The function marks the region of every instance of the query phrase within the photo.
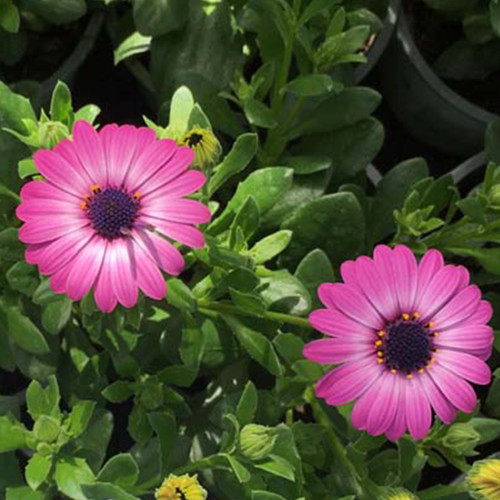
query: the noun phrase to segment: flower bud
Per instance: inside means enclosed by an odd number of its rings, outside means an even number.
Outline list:
[[[475,430],[471,424],[467,423],[456,423],[450,426],[446,434],[442,440],[443,445],[453,451],[454,451],[460,455],[464,455],[469,456],[474,454],[474,449],[478,444],[481,437],[479,433]]]
[[[242,455],[251,460],[259,460],[269,455],[273,449],[276,439],[272,429],[265,426],[253,424],[248,424],[240,431],[239,444]]]
[[[217,138],[211,130],[199,127],[195,127],[187,131],[179,143],[181,145],[187,145],[194,151],[195,157],[193,165],[202,169],[208,168],[216,163],[221,153],[222,149],[220,144]]]
[[[51,149],[61,141],[69,136],[69,131],[67,127],[63,123],[57,122],[48,121],[46,122],[40,123],[38,131],[39,135],[40,148]]]
[[[418,500],[417,496],[405,489],[401,488],[394,488],[387,491],[386,493],[382,498],[382,500]]]
[[[493,209],[500,210],[500,184],[496,184],[491,188],[489,192],[488,199],[489,204]]]
[[[467,476],[466,483],[468,490],[472,497],[478,500],[496,500],[500,499],[500,459],[488,459],[484,460],[476,461]]]

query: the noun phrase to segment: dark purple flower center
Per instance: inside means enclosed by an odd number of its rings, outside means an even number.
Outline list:
[[[110,239],[114,239],[124,235],[127,231],[131,229],[135,220],[138,208],[138,197],[131,195],[127,192],[118,188],[108,187],[103,191],[95,187],[92,191],[92,195],[86,205],[88,215],[96,231],[104,237]]]
[[[417,372],[422,370],[433,361],[433,353],[436,351],[433,340],[435,335],[430,328],[430,324],[426,325],[416,319],[409,319],[409,316],[403,315],[407,316],[390,323],[384,330],[378,334],[378,339],[375,345],[379,362],[384,363],[388,368],[394,372],[399,372],[411,377],[413,372]]]

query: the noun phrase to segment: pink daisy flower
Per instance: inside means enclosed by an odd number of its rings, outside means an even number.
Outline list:
[[[96,303],[102,311],[111,312],[118,303],[131,308],[137,303],[139,288],[146,295],[158,300],[166,295],[166,284],[160,269],[171,275],[178,275],[184,267],[183,257],[169,239],[196,248],[204,246],[204,236],[193,224],[209,222],[210,212],[204,204],[182,197],[196,191],[206,182],[202,172],[187,169],[195,156],[188,147],[179,147],[170,139],[157,140],[153,130],[143,127],[107,125],[98,132],[84,120],[74,124],[72,141],[65,139],[52,150],[39,150],[34,155],[34,162],[45,179],[28,182],[21,190],[22,203],[17,207],[17,215],[24,223],[19,232],[20,240],[27,244],[26,261],[38,266],[41,273],[50,276],[50,284],[55,293],[65,293],[74,301],[80,300],[93,288]]]
[[[479,287],[469,284],[469,272],[462,266],[445,265],[440,251],[428,250],[418,265],[413,254],[406,246],[399,245],[392,249],[381,244],[375,248],[373,259],[363,256],[354,261],[345,262],[340,268],[344,283],[324,284],[319,287],[318,296],[326,308],[314,311],[310,316],[310,325],[331,337],[306,344],[304,356],[317,363],[340,365],[323,376],[316,385],[316,395],[331,405],[341,405],[355,401],[351,417],[354,426],[373,435],[386,434],[389,439],[397,440],[408,430],[414,439],[424,439],[431,425],[432,409],[446,425],[454,420],[458,410],[468,413],[472,412],[477,402],[476,394],[470,383],[486,384],[490,382],[491,372],[485,361],[492,353],[493,329],[487,325],[492,315],[492,306],[482,299]]]

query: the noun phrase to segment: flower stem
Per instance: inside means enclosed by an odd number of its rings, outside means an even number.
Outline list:
[[[220,313],[240,316],[264,318],[282,323],[286,323],[298,326],[304,328],[311,328],[308,319],[288,314],[271,311],[266,311],[261,313],[257,313],[235,306],[228,302],[214,302],[202,300],[198,300],[198,305],[200,310],[212,311]]]
[[[314,393],[313,387],[309,386],[304,393],[304,399],[311,407],[316,421],[324,427],[327,433],[330,448],[333,454],[337,459],[344,472],[345,476],[349,481],[357,498],[361,499],[366,498],[360,483],[360,477],[354,466],[347,456],[346,450],[336,433],[331,423],[330,418],[321,406]]]

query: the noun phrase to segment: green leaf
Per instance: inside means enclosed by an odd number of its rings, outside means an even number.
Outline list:
[[[161,457],[160,467],[161,475],[165,476],[169,470],[170,459],[176,442],[177,434],[177,426],[175,418],[173,414],[169,412],[154,412],[149,415],[149,420],[151,425],[158,437],[160,448],[160,459]]]
[[[496,34],[500,37],[500,1],[498,0],[490,0],[489,4],[491,24]]]
[[[22,96],[11,91],[7,85],[0,81],[0,124],[4,127],[14,130],[22,134],[27,133],[27,129],[23,121],[25,119],[37,121],[35,114],[29,100]]]
[[[6,31],[10,33],[16,33],[19,31],[20,21],[20,16],[18,8],[14,4],[12,0],[0,0],[0,26]]]
[[[326,156],[293,156],[286,158],[286,164],[294,169],[294,175],[308,175],[312,174],[326,170],[330,168],[332,164],[332,162],[330,158]]]
[[[181,310],[184,310],[192,312],[196,311],[197,303],[195,297],[187,285],[185,285],[183,281],[179,279],[170,279],[167,283],[167,302],[171,305]]]
[[[278,352],[289,364],[293,364],[296,360],[303,360],[303,355],[304,341],[297,336],[291,333],[281,333],[276,336],[273,342]]]
[[[230,247],[237,251],[241,249],[241,244],[248,241],[258,229],[260,224],[260,212],[259,207],[255,199],[252,195],[249,195],[237,212],[231,225],[230,240]],[[243,241],[239,241],[238,235],[240,235]]]
[[[488,126],[486,131],[485,142],[485,149],[486,157],[487,161],[493,162],[500,165],[500,118],[491,122]]]
[[[26,446],[27,431],[22,424],[9,415],[5,416],[0,416],[0,453],[4,453],[16,450]]]
[[[250,381],[248,381],[243,391],[237,406],[236,409],[236,417],[241,427],[242,427],[252,422],[255,416],[257,410],[258,402],[258,394],[254,384]]]
[[[133,10],[135,23],[138,29],[143,35],[158,36],[177,30],[181,29],[187,20],[189,11],[185,4],[185,0],[133,0]]]
[[[85,15],[87,9],[85,0],[59,0],[55,2],[52,0],[25,0],[24,4],[27,10],[34,12],[48,22],[53,24],[60,25],[69,23],[76,20]]]
[[[149,51],[151,43],[152,37],[143,35],[137,31],[135,31],[123,40],[114,50],[114,64],[116,65],[127,58]]]
[[[427,164],[424,159],[417,158],[402,162],[396,166],[386,174],[377,187],[377,192],[374,198],[368,229],[372,242],[375,243],[379,241],[395,231],[396,226],[393,217],[394,210],[402,207],[407,194],[414,183],[428,176],[428,169]]]
[[[208,188],[209,196],[211,196],[226,182],[233,176],[244,170],[254,157],[257,150],[258,142],[258,138],[256,134],[248,133],[239,136],[236,140],[231,149],[220,164],[213,169],[212,175],[208,183]]]
[[[91,124],[93,124],[95,120],[100,113],[100,108],[92,103],[88,105],[84,106],[77,111],[76,112],[74,117],[74,121],[82,120],[86,121]]]
[[[496,419],[488,418],[474,418],[470,420],[470,423],[475,430],[480,434],[481,438],[478,444],[479,445],[491,442],[500,438],[500,421]]]
[[[249,471],[243,465],[240,461],[231,455],[227,454],[219,454],[218,456],[224,458],[228,463],[232,470],[235,475],[236,479],[241,483],[246,483],[251,479],[251,475]]]
[[[97,483],[83,485],[82,488],[83,492],[89,500],[140,500],[139,498],[130,494],[126,492],[118,486],[110,483],[96,482]]]
[[[6,496],[6,500],[46,500],[46,496],[45,493],[37,491],[33,491],[28,487],[17,487],[13,488],[7,488]]]
[[[500,275],[500,248],[480,248],[458,247],[450,247],[446,249],[457,255],[464,257],[471,257],[477,260],[477,261],[486,271],[495,275]]]
[[[69,126],[73,120],[73,109],[70,89],[64,82],[58,81],[53,91],[50,106],[50,115],[52,120],[61,122]]]
[[[285,250],[290,242],[292,237],[292,232],[287,230],[281,230],[266,237],[259,241],[251,248],[250,253],[257,264],[262,264],[274,258]]]
[[[289,481],[295,481],[295,476],[292,465],[285,459],[281,457],[275,455],[271,455],[266,459],[258,463],[253,466],[268,473],[285,479]]]
[[[19,307],[12,305],[7,306],[0,302],[0,309],[3,310],[7,318],[7,330],[10,337],[23,349],[30,353],[38,355],[46,354],[51,351],[44,336],[36,326],[27,316],[20,311]]]
[[[120,403],[125,401],[131,397],[134,393],[131,382],[125,381],[116,381],[104,389],[102,392],[103,397],[109,401],[113,403]]]
[[[363,212],[355,196],[351,193],[346,192],[328,195],[315,200],[301,207],[288,219],[282,224],[282,228],[291,230],[293,234],[292,240],[286,251],[282,255],[283,261],[287,267],[293,267],[309,252],[317,248],[323,250],[333,261],[337,265],[356,254],[360,250],[364,240],[365,224]]]
[[[38,274],[35,267],[26,263],[21,261],[22,262],[18,262],[7,271],[6,276],[10,286],[15,290],[20,292],[30,297],[34,292],[38,285]]]
[[[44,389],[39,382],[35,380],[30,383],[26,393],[26,397],[28,412],[35,421],[42,415],[59,416],[59,403],[60,399],[59,388],[55,377],[51,376],[48,380],[48,386]]]
[[[298,24],[304,24],[315,15],[325,10],[330,8],[334,5],[340,3],[340,0],[311,0],[307,5],[299,19]]]
[[[273,206],[284,194],[291,187],[293,175],[293,169],[282,167],[266,167],[258,170],[249,175],[244,181],[239,184],[235,194],[226,207],[223,213],[209,225],[209,234],[216,234],[228,228],[234,215],[246,200],[248,196],[253,196],[259,207],[261,216],[271,209]]]
[[[62,296],[58,300],[46,305],[43,309],[42,318],[42,324],[49,333],[56,335],[61,332],[68,322],[71,316],[73,302],[67,296]]]
[[[21,179],[23,179],[30,176],[35,175],[39,173],[37,168],[36,167],[32,158],[27,158],[23,160],[21,160],[18,164],[18,174]]]
[[[38,441],[43,441],[48,443],[52,443],[56,441],[59,436],[61,431],[61,427],[60,422],[56,419],[52,417],[45,415],[41,415],[35,422],[33,432],[35,436]]]
[[[96,401],[79,401],[73,408],[69,417],[69,427],[68,432],[73,436],[78,436],[84,432],[87,428],[92,417],[96,405]]]
[[[73,500],[88,500],[82,490],[82,485],[94,482],[94,474],[87,464],[86,461],[80,458],[65,456],[60,456],[57,461],[55,469],[54,478],[59,491],[66,495]]]
[[[265,491],[255,490],[251,492],[251,499],[254,500],[286,500],[283,496],[273,493]]]
[[[285,90],[298,96],[305,97],[316,96],[326,94],[334,89],[334,83],[329,75],[323,74],[312,74],[300,76],[285,86]]]
[[[489,390],[486,402],[486,407],[489,415],[496,416],[494,417],[500,418],[500,368],[497,368],[493,373],[493,381]]]
[[[97,481],[103,483],[112,483],[120,487],[127,488],[135,485],[139,476],[139,469],[137,464],[132,455],[123,453],[114,456],[108,460],[99,473],[97,477]]]
[[[252,98],[247,98],[244,103],[244,112],[247,119],[250,124],[260,127],[265,128],[272,128],[276,127],[277,123],[276,119],[271,109],[263,103]]]
[[[225,314],[223,318],[238,339],[242,346],[254,360],[260,364],[272,374],[278,376],[282,374],[282,367],[272,344],[263,334],[246,326],[239,319]]]
[[[50,458],[48,457],[37,454],[34,454],[30,459],[27,465],[25,472],[26,481],[31,488],[31,489],[36,490],[44,483],[48,476],[52,465]]]
[[[295,277],[301,281],[310,294],[313,302],[313,307],[320,307],[320,302],[317,296],[317,289],[322,283],[335,281],[335,277],[330,260],[326,254],[326,253],[319,249],[315,249],[308,253],[300,262],[295,273]]]

